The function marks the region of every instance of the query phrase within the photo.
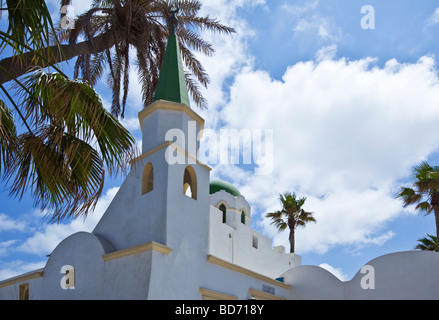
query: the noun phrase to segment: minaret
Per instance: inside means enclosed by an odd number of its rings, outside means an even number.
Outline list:
[[[175,10],[171,18],[171,31],[162,65],[153,103],[141,111],[138,116],[142,133],[142,155],[133,161],[132,170],[99,223],[93,232],[106,238],[119,250],[152,242],[156,242],[176,250],[181,246],[190,245],[192,250],[207,251],[209,214],[209,180],[210,168],[197,159],[197,153],[199,134],[204,125],[204,119],[191,109],[176,31]]]
[[[178,39],[176,32],[178,21],[175,15],[179,11],[176,6],[171,6],[170,11],[172,15],[168,20],[170,27],[170,34],[162,63],[158,82],[152,104],[139,113],[139,117],[141,128],[143,133],[142,142],[142,153],[147,152],[158,145],[166,141],[166,133],[170,134],[168,130],[177,129],[184,131],[185,139],[177,139],[174,143],[194,157],[199,146],[198,139],[192,139],[193,135],[197,136],[204,127],[204,120],[190,108],[190,101],[188,93],[186,80],[179,47]],[[155,115],[153,115],[158,110],[169,110],[165,112],[159,112]],[[149,130],[152,128],[156,128],[161,131]],[[143,126],[150,128],[144,131]],[[171,111],[180,111],[180,113],[170,112]],[[158,115],[167,114],[163,117]]]
[[[169,20],[170,26],[170,35],[168,39],[167,47],[161,68],[159,79],[154,98],[153,101],[165,100],[185,104],[190,108],[190,103],[187,88],[186,80],[181,58],[177,36],[175,32],[178,21],[175,15],[179,10],[170,8],[172,15]]]

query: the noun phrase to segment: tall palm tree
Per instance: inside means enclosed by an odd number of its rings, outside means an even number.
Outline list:
[[[58,47],[59,51],[52,47],[49,53],[40,54],[46,59],[41,59],[38,65],[42,66],[46,63],[66,61],[78,56],[75,68],[75,78],[80,75],[93,86],[100,79],[105,68],[109,69],[108,82],[113,91],[112,108],[112,114],[123,117],[128,92],[131,48],[136,49],[135,62],[137,66],[139,79],[142,86],[142,95],[145,107],[151,103],[158,80],[159,71],[166,47],[166,40],[170,33],[167,21],[173,16],[169,9],[168,0],[94,0],[91,9],[77,18],[74,29],[58,30],[60,40],[69,42]],[[179,13],[177,18],[179,23],[176,32],[179,39],[182,57],[187,69],[186,77],[189,91],[199,107],[206,107],[206,101],[200,93],[197,81],[204,86],[208,86],[209,78],[199,61],[189,49],[193,49],[207,55],[213,54],[214,50],[211,44],[200,38],[195,29],[205,29],[230,34],[235,30],[226,26],[211,18],[197,16],[201,6],[201,2],[197,0],[178,0]],[[27,72],[30,66],[35,66],[35,52],[29,51],[23,55],[20,66],[13,63],[14,57],[6,58],[0,61],[0,67],[7,71],[0,75],[0,84],[14,76],[16,77]],[[62,0],[62,5],[70,4],[69,0]],[[86,40],[78,42],[82,36]],[[122,99],[119,94],[123,91]]]
[[[288,192],[283,194],[281,194],[279,199],[282,205],[282,209],[271,213],[269,213],[265,216],[272,219],[271,225],[272,223],[277,227],[279,231],[283,231],[288,227],[290,231],[289,235],[290,249],[290,253],[294,253],[295,247],[295,229],[298,227],[303,227],[309,222],[316,222],[312,212],[305,211],[302,207],[306,201],[306,197],[298,198],[295,193],[292,194]]]
[[[424,161],[414,168],[412,175],[414,181],[412,187],[402,187],[398,193],[397,197],[402,199],[404,208],[413,204],[417,204],[415,209],[425,213],[425,216],[434,212],[436,228],[436,238],[439,233],[439,166],[430,166],[428,163]]]
[[[0,177],[6,184],[13,196],[22,197],[25,192],[30,192],[34,199],[35,205],[48,210],[48,216],[52,222],[87,214],[95,205],[102,191],[106,171],[116,173],[125,166],[135,147],[135,141],[131,134],[104,107],[98,95],[90,85],[83,81],[69,79],[54,65],[46,64],[59,71],[47,73],[40,69],[35,70],[23,78],[11,77],[18,93],[0,84],[2,95],[0,101]],[[8,29],[0,32],[0,50],[8,48],[13,52],[17,66],[23,63],[22,56],[23,52],[30,50],[35,54],[33,63],[37,65],[46,58],[40,52],[49,52],[47,46],[53,26],[50,16],[44,1],[32,0],[7,0],[8,20]],[[0,68],[0,74],[8,74],[7,70]],[[0,10],[5,8],[2,0]]]
[[[420,242],[416,245],[415,249],[421,250],[432,251],[438,251],[438,246],[437,237],[433,236],[434,235],[427,234],[428,237],[425,237],[416,241]]]

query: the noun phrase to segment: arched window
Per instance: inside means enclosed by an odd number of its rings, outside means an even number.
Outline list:
[[[222,203],[219,207],[219,210],[222,211],[222,222],[225,223],[226,223],[226,206],[223,204]]]
[[[29,300],[29,284],[27,283],[19,286],[19,300]]]
[[[191,166],[189,166],[185,168],[183,180],[183,194],[184,194],[196,200],[197,198],[197,179],[195,171]]]
[[[252,244],[253,248],[257,249],[258,247],[258,237],[257,233],[254,232],[252,236]]]
[[[142,195],[151,192],[153,189],[153,179],[154,181],[153,167],[151,163],[149,162],[144,168],[142,176]]]
[[[241,217],[241,223],[244,224],[245,224],[245,214],[244,210],[242,210]]]

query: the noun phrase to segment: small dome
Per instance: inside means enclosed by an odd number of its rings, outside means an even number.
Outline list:
[[[210,182],[210,194],[212,194],[221,191],[219,190],[223,190],[227,192],[236,197],[240,197],[242,195],[241,194],[237,188],[230,183],[225,181],[220,180],[217,180]]]

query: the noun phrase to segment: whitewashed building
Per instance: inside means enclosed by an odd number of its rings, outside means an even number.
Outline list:
[[[0,282],[0,299],[152,299],[156,300],[183,299],[193,300],[202,299],[383,299],[439,299],[439,252],[404,252],[383,256],[368,263],[351,281],[343,282],[324,269],[314,266],[302,266],[300,255],[285,252],[284,246],[272,247],[272,240],[250,228],[251,206],[235,187],[224,181],[210,181],[210,168],[197,159],[198,142],[196,138],[204,126],[204,120],[189,107],[189,100],[176,36],[172,34],[169,39],[155,99],[151,105],[138,114],[143,136],[142,155],[133,161],[132,169],[105,213],[91,233],[79,232],[63,240],[50,255],[44,268]],[[169,132],[177,134],[169,138]]]

